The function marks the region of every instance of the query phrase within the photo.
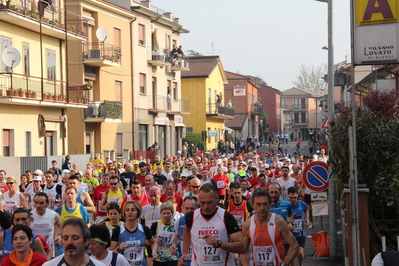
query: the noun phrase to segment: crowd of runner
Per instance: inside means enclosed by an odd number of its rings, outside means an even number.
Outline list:
[[[231,152],[223,154],[215,150],[204,153],[195,153],[189,158],[179,152],[174,156],[168,156],[162,160],[158,155],[152,161],[141,156],[128,161],[104,161],[97,155],[81,169],[68,155],[60,168],[54,160],[51,168],[25,172],[19,179],[7,175],[6,170],[0,170],[0,244],[3,266],[14,265],[68,265],[72,266],[87,265],[116,266],[133,265],[137,266],[210,265],[303,265],[305,239],[305,227],[312,227],[310,196],[311,191],[304,184],[301,173],[311,161],[328,161],[323,148],[310,156],[302,156],[295,152],[291,155],[287,151],[271,150],[266,154],[250,147],[246,153]]]

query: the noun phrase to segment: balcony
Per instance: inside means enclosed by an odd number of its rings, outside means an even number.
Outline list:
[[[190,101],[188,100],[172,100],[168,102],[167,96],[161,96],[155,95],[157,96],[148,96],[148,107],[149,111],[155,113],[164,112],[172,114],[189,114],[190,110]]]
[[[123,107],[121,101],[105,101],[101,103],[100,101],[93,101],[89,103],[89,107],[85,109],[84,116],[85,114],[85,122],[104,122],[121,123],[123,116]]]
[[[227,119],[233,119],[234,117],[234,109],[229,108],[220,106],[214,103],[212,104],[207,104],[206,112],[206,116],[209,117],[226,120]]]
[[[308,108],[307,104],[293,104],[292,107],[292,109],[301,110],[307,110]]]
[[[299,120],[294,120],[296,126],[299,126],[308,125],[308,119],[303,119],[301,120],[297,119]]]
[[[0,20],[5,21],[11,24],[39,33],[41,32],[45,35],[64,40],[67,38],[78,40],[86,40],[88,37],[88,27],[87,20],[83,18],[83,17],[69,11],[65,11],[64,9],[54,5],[44,10],[43,15],[40,17],[39,9],[36,1],[4,0],[0,1]]]
[[[178,58],[171,67],[172,71],[190,71],[189,67],[189,63],[186,59],[185,57],[181,57],[183,58]]]
[[[147,60],[147,62],[153,66],[160,66],[161,68],[169,66],[171,66],[172,61],[170,57],[170,54],[168,50],[163,48],[157,48],[151,49],[153,48],[149,47],[147,49],[147,58],[152,58]]]
[[[116,67],[120,66],[122,56],[120,47],[115,46],[113,45],[100,42],[84,42],[83,45],[83,58],[84,62],[83,63],[89,66],[96,67],[103,67],[112,66]]]
[[[73,84],[69,83],[67,87],[66,82],[57,80],[43,79],[36,77],[17,74],[13,74],[11,79],[11,74],[0,74],[0,103],[5,104],[43,106],[61,108],[71,107],[86,108],[89,101],[89,90],[85,89],[81,86],[77,84]]]
[[[252,107],[251,114],[254,115],[262,115],[263,113],[263,105],[259,104],[253,104]]]

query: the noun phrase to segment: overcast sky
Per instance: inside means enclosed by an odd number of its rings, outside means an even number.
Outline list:
[[[181,34],[181,43],[184,51],[194,50],[205,55],[219,55],[225,70],[247,75],[260,76],[270,85],[280,90],[285,90],[295,86],[291,83],[296,77],[302,64],[309,66],[318,66],[323,63],[327,63],[327,51],[320,48],[328,45],[327,32],[327,3],[319,2],[314,0],[185,0],[152,0],[152,4],[167,11],[172,12],[173,16],[181,19],[180,23],[191,32],[187,34]],[[335,63],[350,59],[350,0],[334,0],[334,50]]]

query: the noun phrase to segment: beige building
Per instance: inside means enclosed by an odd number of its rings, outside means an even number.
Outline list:
[[[80,51],[72,55],[69,62],[69,68],[77,82],[93,84],[89,109],[73,111],[73,126],[69,130],[77,135],[69,143],[70,151],[76,153],[88,153],[99,152],[112,159],[126,157],[129,151],[145,150],[156,141],[159,143],[161,156],[175,153],[181,143],[184,125],[180,114],[188,112],[188,103],[180,100],[181,91],[180,71],[189,69],[183,59],[178,66],[173,67],[170,53],[172,46],[180,44],[180,33],[189,32],[179,25],[179,19],[175,18],[169,13],[151,5],[149,1],[138,3],[131,1],[84,1],[69,3],[68,8],[84,16],[88,21],[88,42],[75,42],[69,46],[70,51]]]
[[[292,88],[282,92],[281,99],[282,120],[281,131],[277,133],[293,134],[294,139],[299,138],[302,140],[309,140],[309,133],[321,127],[319,125],[322,120],[323,113],[320,107],[318,107],[320,104],[321,95],[308,91],[296,88]]]
[[[69,112],[73,110],[83,110],[88,104],[88,95],[78,80],[75,84],[68,83],[67,58],[67,45],[68,41],[81,42],[87,40],[87,23],[83,17],[73,12],[65,11],[63,1],[55,1],[51,9],[41,9],[36,5],[37,1],[24,1],[11,0],[0,2],[0,66],[0,123],[1,127],[0,136],[2,147],[0,151],[0,157],[25,156],[43,156],[60,155],[68,153],[67,126],[69,119]]]

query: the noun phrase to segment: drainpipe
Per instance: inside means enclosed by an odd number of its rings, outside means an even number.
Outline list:
[[[136,17],[130,21],[130,43],[131,61],[131,85],[132,99],[131,101],[133,106],[132,107],[132,151],[136,150],[135,149],[135,135],[137,131],[138,130],[135,130],[136,125],[135,124],[135,115],[134,88],[134,68],[133,45],[133,21],[134,23],[137,19]]]

